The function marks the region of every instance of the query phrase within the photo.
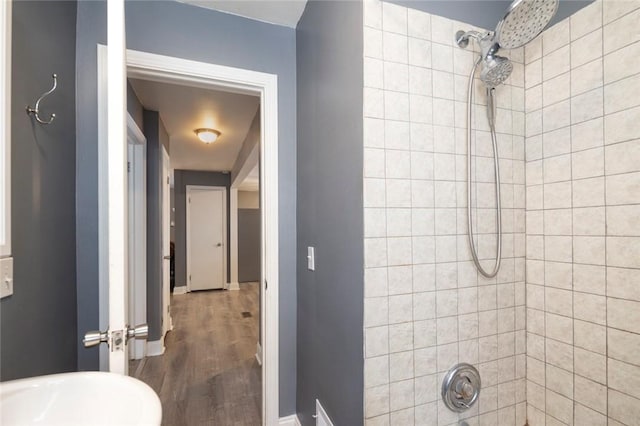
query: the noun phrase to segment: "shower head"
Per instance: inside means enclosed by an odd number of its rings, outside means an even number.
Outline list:
[[[488,88],[493,88],[503,83],[510,75],[513,69],[513,65],[509,59],[498,55],[492,55],[484,58],[482,62],[483,67],[480,73],[480,78]]]
[[[520,47],[528,43],[541,33],[551,20],[557,11],[559,0],[515,0],[510,6],[502,19],[497,26],[494,39],[502,48],[512,49]]]

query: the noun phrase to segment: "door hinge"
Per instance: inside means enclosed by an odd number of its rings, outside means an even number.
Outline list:
[[[167,176],[167,184],[170,184],[170,178],[171,177]]]
[[[191,275],[189,275],[189,281],[191,281]]]
[[[127,164],[127,172],[129,173],[131,170],[131,162],[128,161]]]
[[[268,288],[268,282],[269,281],[265,280],[265,290],[269,289]]]

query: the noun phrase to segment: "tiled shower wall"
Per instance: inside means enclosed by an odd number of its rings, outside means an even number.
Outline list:
[[[640,138],[640,1],[598,1],[548,30],[525,49],[526,122],[527,252],[527,393],[529,425],[640,425],[640,388],[636,385],[640,379]]]
[[[497,278],[488,280],[480,277],[472,263],[467,241],[466,208],[466,82],[475,57],[471,51],[453,47],[453,36],[458,29],[470,30],[471,26],[396,5],[372,0],[365,2],[364,45],[364,195],[365,249],[365,414],[367,425],[457,425],[459,417],[444,407],[440,397],[440,384],[446,371],[460,361],[472,363],[481,371],[483,386],[480,401],[465,416],[471,425],[525,425],[525,243],[524,80],[523,51],[510,52],[516,67],[510,80],[498,90],[498,135],[501,169],[504,235],[503,266]],[[484,105],[477,105],[474,133],[478,145],[474,157],[474,218],[481,258],[494,258],[495,230],[492,153]],[[476,99],[479,104],[486,102],[484,93],[478,89]]]

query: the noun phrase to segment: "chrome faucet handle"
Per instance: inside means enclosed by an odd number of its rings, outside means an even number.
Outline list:
[[[94,331],[89,331],[84,335],[83,342],[85,348],[96,346],[102,343],[108,343],[108,332]]]

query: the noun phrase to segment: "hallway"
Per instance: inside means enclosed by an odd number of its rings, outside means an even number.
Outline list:
[[[171,297],[171,306],[174,328],[166,337],[166,353],[162,356],[152,357],[130,362],[130,374],[150,385],[159,394],[163,408],[163,426],[193,425],[256,426],[260,424],[261,408],[261,369],[255,358],[256,346],[259,333],[259,283],[240,284],[240,291],[211,291],[195,292]]]

